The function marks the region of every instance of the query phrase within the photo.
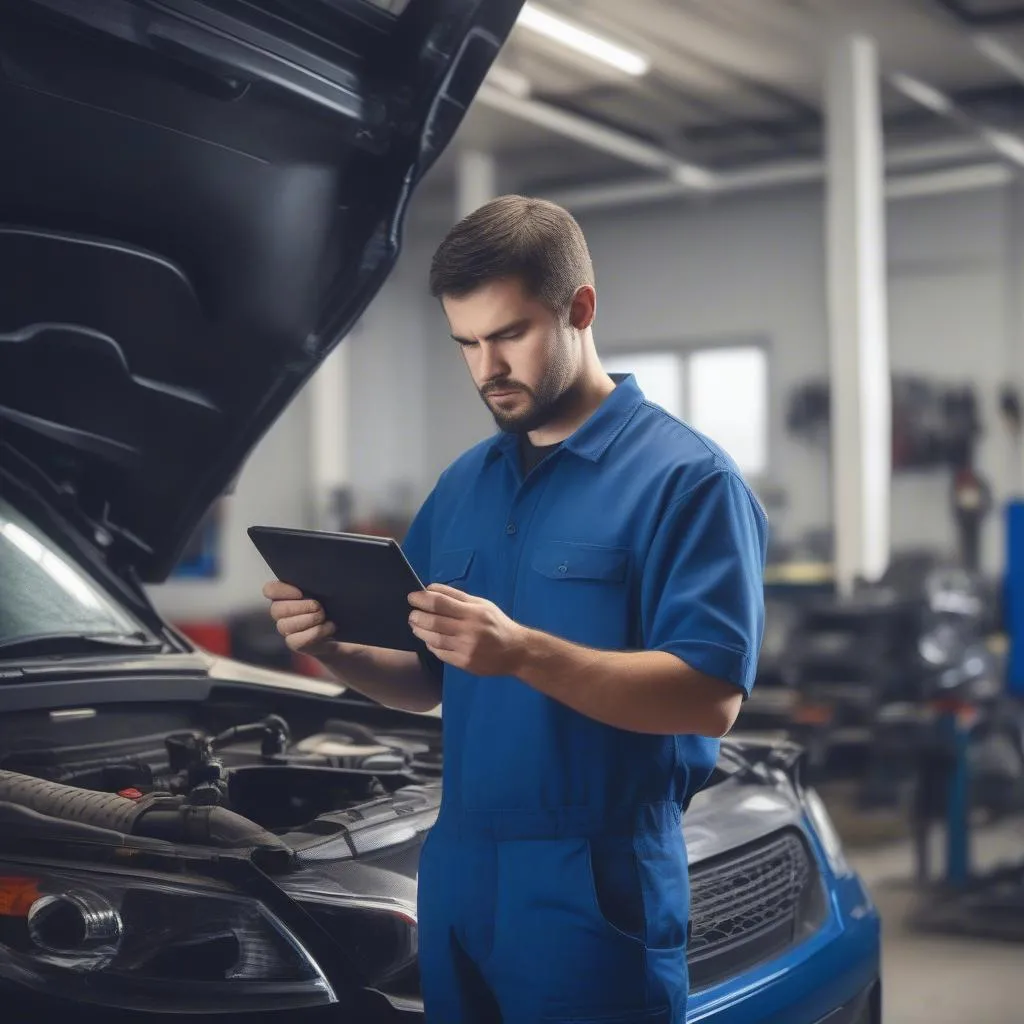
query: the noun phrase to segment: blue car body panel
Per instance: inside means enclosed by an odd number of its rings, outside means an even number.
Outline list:
[[[881,967],[881,932],[879,915],[862,881],[855,873],[837,877],[829,866],[813,824],[805,817],[803,825],[815,856],[828,899],[828,912],[824,924],[812,935],[783,954],[724,982],[691,994],[687,1016],[688,1024],[817,1024],[856,999],[879,980]]]

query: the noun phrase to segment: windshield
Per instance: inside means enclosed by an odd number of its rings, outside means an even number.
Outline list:
[[[0,644],[26,637],[77,634],[149,634],[141,623],[112,601],[71,558],[6,502],[0,499],[0,609]]]

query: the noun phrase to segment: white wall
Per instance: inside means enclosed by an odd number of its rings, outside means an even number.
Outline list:
[[[389,504],[396,486],[411,484],[413,501],[418,502],[426,485],[427,440],[425,426],[430,420],[436,397],[429,385],[425,321],[429,312],[427,278],[430,253],[414,237],[404,246],[398,266],[356,330],[343,344],[348,345],[348,423],[350,471],[358,515],[370,515]]]
[[[995,500],[1001,506],[1009,496],[1013,476],[1012,445],[997,412],[1000,385],[1014,372],[1012,349],[1014,327],[1008,316],[1012,270],[1007,261],[1008,226],[1007,193],[993,191],[958,197],[955,201],[917,200],[892,204],[890,216],[890,287],[891,361],[895,372],[925,374],[975,384],[986,434],[978,452],[978,468],[992,482]],[[897,474],[892,483],[893,542],[952,547],[955,535],[949,514],[949,474]],[[1003,556],[1003,534],[1000,516],[993,515],[986,530],[982,555],[984,566],[997,571]]]

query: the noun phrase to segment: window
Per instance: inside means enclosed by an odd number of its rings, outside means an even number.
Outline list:
[[[633,353],[622,352],[602,357],[602,362],[608,373],[633,373],[648,399],[709,437],[723,448],[736,462],[744,475],[757,476],[767,471],[768,402],[767,355],[762,347],[754,345],[705,347],[689,350],[639,350]]]

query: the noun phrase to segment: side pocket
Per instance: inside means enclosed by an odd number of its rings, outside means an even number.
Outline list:
[[[667,952],[680,949],[686,945],[690,910],[690,892],[688,862],[685,844],[681,830],[677,828],[638,833],[633,840],[645,909],[647,950]]]
[[[587,841],[587,858],[595,908],[603,923],[617,934],[634,942],[644,944],[646,936],[646,925],[643,893],[639,868],[632,840],[626,837],[599,837]]]

